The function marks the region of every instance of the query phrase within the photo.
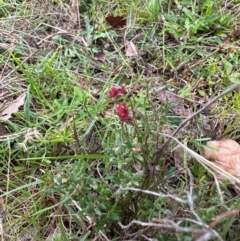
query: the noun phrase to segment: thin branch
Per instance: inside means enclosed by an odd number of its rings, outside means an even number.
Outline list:
[[[156,227],[163,228],[174,229],[179,232],[194,233],[199,233],[199,229],[197,229],[189,227],[182,227],[180,226],[176,223],[169,219],[168,220],[164,219],[165,222],[166,220],[166,224],[162,224],[150,222],[144,222],[136,220],[132,220],[128,225],[123,225],[122,223],[118,222],[119,226],[123,229],[127,229],[131,227],[131,226],[135,224],[145,227]]]
[[[151,195],[159,197],[170,198],[180,203],[189,205],[191,212],[196,219],[186,218],[170,218],[172,219],[166,218],[155,218],[150,222],[144,222],[137,220],[132,220],[128,225],[124,225],[120,222],[117,224],[123,229],[127,229],[134,225],[139,225],[143,227],[154,227],[161,228],[170,229],[174,230],[178,232],[186,232],[195,233],[194,238],[197,238],[197,241],[205,241],[210,239],[214,237],[221,241],[223,241],[218,232],[213,229],[222,219],[237,213],[237,208],[233,211],[227,212],[223,214],[218,216],[210,225],[204,223],[201,219],[197,213],[194,208],[193,191],[193,187],[194,179],[190,170],[187,168],[188,173],[190,180],[190,187],[189,191],[186,190],[180,195],[187,198],[185,199],[179,197],[179,196],[168,194],[160,193],[142,189],[136,188],[130,188],[132,187],[124,188],[120,187],[116,194],[118,195],[123,191],[129,191],[140,192]],[[188,222],[196,225],[200,226],[200,228],[181,226],[182,221]],[[178,142],[174,137],[174,139]]]
[[[168,194],[158,193],[147,190],[144,190],[136,188],[121,188],[121,186],[117,192],[118,193],[122,191],[130,191],[141,192],[146,194],[153,195],[159,197],[167,198],[171,198],[178,202],[187,204],[188,202],[189,201],[180,198],[174,195]]]
[[[213,228],[224,219],[231,216],[235,216],[235,215],[239,214],[240,210],[239,207],[238,209],[234,209],[223,213],[217,216],[214,220],[214,221],[211,222],[209,226],[211,228]]]
[[[172,135],[173,137],[176,136],[185,125],[196,116],[198,115],[214,103],[220,98],[225,95],[235,90],[240,87],[240,83],[235,83],[237,84],[232,85],[217,96],[209,100],[210,101],[203,106],[203,107],[181,122],[178,128],[174,131]],[[155,154],[154,163],[157,163],[157,161],[162,153],[166,151],[169,144],[170,144],[171,140],[171,138],[168,138],[166,142],[157,150]]]

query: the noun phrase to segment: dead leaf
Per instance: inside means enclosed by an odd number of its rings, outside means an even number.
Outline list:
[[[181,98],[175,94],[169,91],[165,90],[164,90],[157,93],[157,97],[158,101],[162,104],[167,104],[175,105],[169,110],[173,113],[179,116],[189,116],[193,114],[193,112],[190,108],[186,107],[185,106],[184,99]]]
[[[184,107],[182,106],[178,106],[171,109],[171,111],[175,114],[179,116],[180,116],[184,117],[189,116],[193,114],[192,110]]]
[[[122,28],[126,26],[126,18],[123,16],[111,16],[113,15],[106,17],[105,19],[108,23],[109,24],[113,27],[117,28],[120,27]]]
[[[93,58],[94,60],[104,63],[106,58],[106,54],[105,56],[104,52],[99,52],[95,54]]]
[[[25,97],[26,97],[26,93],[21,94],[16,100],[15,100],[11,103],[5,108],[3,110],[1,114],[0,112],[0,120],[7,120],[11,118],[12,114],[18,111],[20,107],[24,105]]]
[[[112,109],[108,109],[103,113],[103,117],[106,119],[108,119],[112,117],[113,116],[113,112]]]
[[[160,102],[162,104],[171,103],[180,104],[180,106],[183,102],[183,100],[178,96],[174,93],[166,90],[162,90],[157,93],[157,98]]]
[[[80,24],[79,18],[80,20],[79,11],[79,1],[77,0],[71,0],[70,3],[71,3],[70,6],[69,10],[70,10],[71,17],[71,21],[75,23],[73,24],[77,24],[78,21]]]
[[[59,129],[60,132],[62,132],[68,128],[72,122],[74,120],[75,116],[73,116],[68,119],[63,123],[62,124]]]
[[[128,41],[127,43],[126,52],[126,56],[129,57],[134,57],[138,55],[138,53],[137,49],[135,45],[132,41]]]
[[[2,124],[0,124],[0,136],[4,136],[8,134],[9,132],[7,128],[7,127]]]
[[[240,177],[240,158],[239,160],[240,152],[240,146],[235,140],[229,139],[222,139],[224,140],[214,141],[208,141],[207,143],[207,147],[205,147],[204,152],[204,157],[209,160],[213,162],[219,167],[229,174],[233,176]],[[216,175],[219,180],[226,180],[227,178],[225,174],[224,173],[216,172]]]

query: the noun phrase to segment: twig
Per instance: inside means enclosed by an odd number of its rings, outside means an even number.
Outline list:
[[[176,201],[177,202],[184,204],[188,204],[192,213],[196,218],[197,220],[192,219],[188,218],[173,219],[165,218],[161,218],[154,219],[153,218],[151,222],[144,222],[137,220],[133,220],[129,223],[126,225],[124,225],[120,222],[118,222],[119,226],[123,229],[128,229],[132,226],[134,225],[138,225],[144,227],[153,227],[166,229],[170,229],[174,230],[178,232],[190,233],[194,233],[197,238],[199,234],[202,230],[205,234],[206,232],[210,238],[215,237],[219,240],[223,241],[222,239],[216,231],[211,228],[215,226],[211,224],[209,225],[204,224],[194,209],[193,194],[193,177],[189,169],[188,168],[188,173],[190,177],[190,191],[184,191],[187,197],[186,199],[183,199],[177,196],[169,194],[166,194],[154,192],[148,190],[144,190],[136,188],[124,188],[120,187],[116,194],[120,194],[123,191],[129,191],[140,192],[159,197],[167,197],[172,199]],[[181,226],[181,220],[183,220],[193,224],[197,224],[197,225],[201,227],[201,229],[197,228]]]
[[[239,178],[232,175],[228,173],[228,172],[221,168],[217,165],[210,161],[205,158],[188,147],[180,142],[179,140],[174,137],[171,136],[166,134],[160,133],[161,134],[170,138],[171,138],[178,143],[180,147],[181,147],[189,154],[195,159],[209,171],[213,176],[214,174],[215,180],[217,180],[216,176],[214,173],[214,172],[218,172],[225,176],[225,177],[233,182],[239,183]]]
[[[182,74],[185,74],[195,67],[205,62],[206,61],[212,56],[217,53],[222,49],[223,49],[223,46],[220,46],[220,47],[211,53],[203,59],[201,59],[186,69],[184,70]],[[178,69],[183,66],[181,65],[178,67]]]
[[[195,212],[194,208],[193,193],[193,182],[194,184],[193,176],[190,170],[187,168],[188,173],[189,177],[189,192],[187,196],[188,198],[188,204],[191,211],[193,215],[194,215],[198,222],[202,222],[201,219],[197,213],[198,212]]]
[[[237,84],[232,85],[217,96],[213,98],[200,109],[196,112],[194,113],[186,119],[181,122],[178,128],[174,131],[172,135],[173,137],[177,135],[182,128],[191,120],[196,116],[202,112],[211,105],[215,102],[220,98],[230,92],[231,92],[240,87],[240,83],[235,83]],[[166,150],[172,139],[170,138],[168,138],[166,142],[156,151],[154,160],[154,164],[156,164],[157,161],[162,153]]]
[[[186,204],[189,202],[186,200],[182,199],[177,196],[170,194],[158,193],[147,190],[145,190],[137,188],[133,188],[129,187],[130,188],[124,188],[120,187],[117,192],[117,194],[121,193],[123,191],[130,191],[139,192],[155,196],[165,198],[170,198],[180,203]]]
[[[234,209],[223,213],[217,216],[214,221],[211,222],[209,226],[211,228],[213,228],[219,223],[226,218],[231,216],[235,216],[235,215],[239,214],[240,210],[239,207],[238,209]]]
[[[237,215],[237,213],[238,215],[240,210],[238,209],[233,209],[235,210],[231,210],[223,213],[219,215],[209,224],[209,228],[212,229],[223,220],[226,218]],[[211,232],[210,234],[207,230],[203,230],[203,231],[199,233],[194,236],[193,235],[192,241],[201,241],[210,240],[205,237],[209,236],[211,239]]]

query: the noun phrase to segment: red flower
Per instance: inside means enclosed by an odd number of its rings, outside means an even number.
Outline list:
[[[125,85],[120,85],[122,86],[113,86],[108,92],[108,97],[113,98],[117,98],[124,95],[125,93],[126,95],[126,92]]]
[[[132,119],[130,115],[129,117],[129,111],[127,107],[125,102],[121,102],[123,103],[118,104],[116,108],[115,114],[119,116],[121,122],[126,122],[131,120]]]

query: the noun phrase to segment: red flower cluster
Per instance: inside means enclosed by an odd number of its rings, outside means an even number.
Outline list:
[[[123,103],[118,104],[116,108],[115,114],[119,116],[121,122],[126,122],[131,120],[132,119],[130,115],[129,117],[129,111],[127,107],[125,102],[121,102]]]
[[[113,98],[117,98],[124,95],[125,93],[126,95],[126,92],[125,85],[120,85],[122,86],[113,86],[108,92],[108,97]]]
[[[116,108],[115,113],[119,118],[121,122],[126,122],[131,120],[132,119],[130,115],[129,116],[129,111],[127,107],[125,102],[121,102],[123,103],[118,104]],[[117,99],[117,98],[122,96],[126,94],[126,90],[125,85],[120,85],[122,86],[113,86],[108,92],[108,96],[109,98],[113,98]]]

